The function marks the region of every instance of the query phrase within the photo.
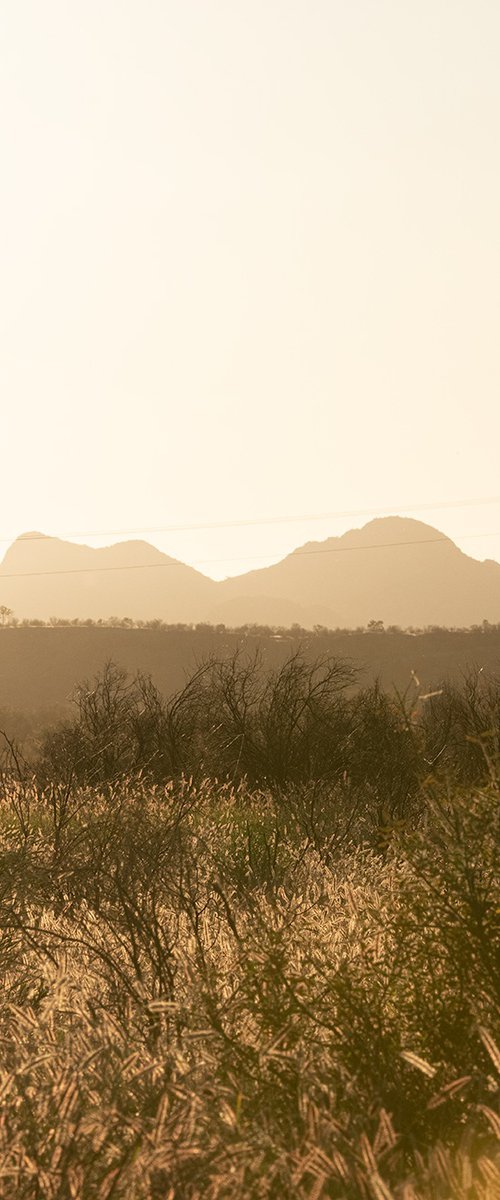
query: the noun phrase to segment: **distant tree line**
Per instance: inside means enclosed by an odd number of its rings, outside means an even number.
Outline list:
[[[385,626],[383,620],[371,619],[367,624],[354,627],[328,626],[317,624],[310,628],[294,623],[290,626],[270,625],[251,622],[236,626],[227,626],[223,623],[198,622],[194,623],[168,622],[160,618],[141,619],[112,615],[103,618],[63,617],[52,616],[46,619],[33,617],[19,618],[6,605],[0,605],[0,623],[1,627],[20,628],[34,627],[39,628],[100,628],[145,629],[159,631],[229,633],[267,637],[284,637],[298,639],[324,636],[333,634],[345,636],[364,634],[377,634],[392,635],[401,634],[420,635],[473,632],[478,633],[500,632],[500,622],[492,623],[485,619],[480,623],[464,626],[445,626],[434,624],[423,626],[389,624]]]

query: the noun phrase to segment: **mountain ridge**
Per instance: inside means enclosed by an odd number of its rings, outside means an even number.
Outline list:
[[[22,534],[9,546],[0,565],[0,603],[9,606],[19,618],[104,618],[114,614],[145,620],[158,617],[167,622],[290,625],[355,628],[375,619],[404,627],[438,625],[466,627],[484,621],[500,622],[500,564],[490,559],[480,562],[469,557],[447,536],[434,527],[409,517],[378,517],[339,536],[303,543],[277,563],[217,582],[139,538],[95,548],[35,532]]]

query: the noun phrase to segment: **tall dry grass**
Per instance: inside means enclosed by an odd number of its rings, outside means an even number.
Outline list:
[[[419,820],[399,831],[395,825],[379,853],[351,835],[336,784],[330,786],[337,824],[319,819],[328,799],[328,785],[315,795],[307,784],[266,790],[182,779],[162,787],[134,780],[96,788],[52,784],[41,792],[28,782],[5,782],[0,809],[1,904],[0,1085],[0,1196],[6,1200],[293,1200],[492,1200],[500,1195],[499,1126],[499,896],[497,852],[500,821],[497,784],[455,793],[429,782]],[[313,800],[317,809],[312,828],[308,824]]]

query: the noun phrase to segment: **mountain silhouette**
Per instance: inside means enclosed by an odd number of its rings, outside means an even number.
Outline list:
[[[72,543],[37,533],[21,535],[10,547],[0,567],[0,602],[12,608],[16,616],[45,619],[52,617],[106,618],[112,615],[146,620],[160,617],[169,623],[203,621],[215,599],[217,585],[196,570],[166,555],[145,541],[128,541],[97,549]]]
[[[305,609],[317,608],[328,609],[329,619],[322,622],[333,627],[355,628],[373,619],[405,627],[433,625],[468,626],[486,619],[494,623],[500,621],[500,564],[492,561],[479,562],[466,555],[446,536],[433,527],[413,519],[395,516],[376,519],[341,536],[303,545],[277,564],[222,583],[220,587],[220,600],[229,603],[236,619],[251,600],[266,598],[274,603],[278,597],[291,598]]]
[[[17,617],[40,618],[60,617],[103,618],[113,615],[145,620],[159,618],[170,623],[224,623],[229,626],[254,623],[288,627],[294,622],[310,628],[318,624],[336,628],[355,628],[375,619],[404,627],[436,625],[465,627],[485,621],[500,622],[500,564],[489,560],[481,563],[469,557],[438,529],[410,518],[384,517],[326,541],[305,543],[276,564],[217,583],[143,541],[128,541],[97,550],[39,534],[24,534],[9,547],[0,568],[0,603],[12,608]]]

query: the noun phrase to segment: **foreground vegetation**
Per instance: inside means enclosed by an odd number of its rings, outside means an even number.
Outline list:
[[[263,676],[254,663],[207,664],[175,701],[164,704],[146,679],[130,680],[115,667],[79,692],[75,720],[47,736],[35,764],[25,764],[12,744],[1,791],[0,1020],[0,1196],[6,1200],[265,1200],[492,1200],[500,1195],[499,915],[498,852],[500,828],[495,681],[469,677],[461,691],[449,688],[411,708],[374,688],[353,695],[346,665],[327,661],[310,668],[297,656],[274,676]]]

